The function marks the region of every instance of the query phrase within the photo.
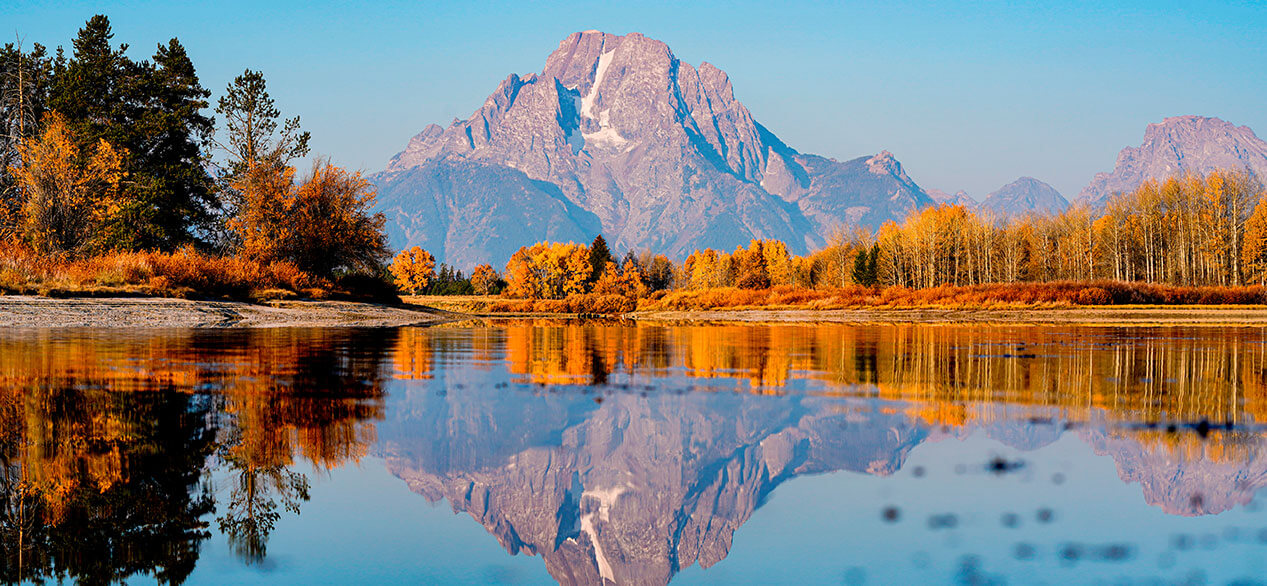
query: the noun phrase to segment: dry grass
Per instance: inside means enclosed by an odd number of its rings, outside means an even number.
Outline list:
[[[727,288],[675,291],[641,300],[639,310],[701,310],[725,308],[759,308],[838,309],[865,308],[1038,308],[1115,305],[1254,305],[1267,303],[1267,289],[1259,286],[1241,287],[1184,287],[1156,284],[1097,281],[1093,282],[1009,283],[957,287],[948,285],[926,289],[852,287],[821,289],[808,289],[784,286],[758,290]]]
[[[489,311],[493,313],[537,313],[560,314],[621,314],[631,312],[637,309],[637,303],[633,298],[617,295],[574,294],[562,299],[507,299],[489,305]]]
[[[322,299],[330,297],[336,289],[329,280],[316,278],[287,263],[278,262],[262,263],[239,258],[207,255],[188,248],[172,253],[150,252],[120,252],[79,259],[59,259],[40,256],[23,247],[9,244],[0,246],[0,292],[49,296],[92,296],[139,295],[161,297],[208,297],[257,300],[303,297]]]

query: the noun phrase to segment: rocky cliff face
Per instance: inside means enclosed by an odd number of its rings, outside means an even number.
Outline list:
[[[1069,203],[1061,194],[1048,184],[1031,177],[1021,177],[991,193],[981,203],[978,209],[991,212],[1001,217],[1011,217],[1033,212],[1044,214],[1053,214],[1062,212],[1069,207]]]
[[[1101,206],[1114,194],[1133,190],[1148,179],[1161,179],[1186,172],[1203,173],[1219,168],[1232,169],[1249,169],[1260,178],[1267,178],[1267,143],[1260,139],[1247,127],[1234,125],[1221,119],[1196,116],[1167,117],[1162,123],[1148,125],[1140,147],[1128,147],[1120,151],[1114,170],[1110,173],[1099,173],[1079,195],[1078,201],[1094,206]]]
[[[568,36],[547,59],[543,71],[522,77],[511,74],[469,119],[454,121],[449,127],[427,126],[374,178],[380,189],[380,206],[389,216],[389,234],[395,246],[422,245],[459,267],[485,261],[501,262],[519,246],[543,239],[588,239],[601,230],[618,248],[643,248],[680,257],[697,247],[731,248],[752,238],[779,238],[799,253],[821,242],[824,233],[841,224],[876,224],[932,202],[888,152],[844,162],[796,152],[759,124],[735,96],[728,74],[706,62],[697,68],[676,58],[665,43],[636,34],[621,36],[589,31]]]

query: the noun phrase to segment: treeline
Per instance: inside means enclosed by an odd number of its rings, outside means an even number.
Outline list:
[[[839,231],[823,249],[804,256],[790,254],[785,242],[759,239],[732,251],[696,250],[679,263],[660,255],[630,253],[617,263],[600,235],[590,246],[571,243],[540,243],[519,249],[506,264],[504,297],[527,301],[505,301],[492,309],[504,311],[626,311],[637,306],[681,309],[751,305],[803,305],[824,306],[1021,303],[1111,304],[1116,303],[1267,303],[1261,288],[1267,280],[1267,208],[1262,185],[1249,172],[1220,170],[1204,175],[1188,175],[1147,182],[1134,191],[1113,197],[1102,211],[1077,204],[1061,214],[1002,218],[956,206],[929,207],[874,230]],[[478,271],[494,272],[483,264]]]
[[[174,287],[188,291],[207,285],[168,269],[182,259],[244,269],[248,274],[226,275],[236,282],[249,282],[253,273],[302,273],[302,278],[287,280],[307,289],[293,293],[320,294],[379,281],[388,252],[381,214],[371,213],[375,192],[366,179],[319,158],[302,177],[293,162],[309,155],[309,134],[301,129],[298,117],[284,118],[267,91],[264,75],[248,69],[230,84],[211,109],[211,92],[203,87],[185,49],[176,38],[158,46],[150,60],[131,59],[127,44],[115,45],[109,19],[100,15],[90,18],[72,42],[69,54],[61,46],[52,54],[38,43],[28,50],[14,42],[0,49],[0,291],[123,285],[163,294]],[[236,265],[218,259],[240,259]]]

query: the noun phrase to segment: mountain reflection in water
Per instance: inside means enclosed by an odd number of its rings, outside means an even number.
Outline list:
[[[1254,495],[1267,481],[1262,422],[1267,421],[1267,336],[1259,329],[878,325],[682,325],[526,320],[399,330],[93,331],[14,331],[0,335],[0,542],[4,582],[64,578],[101,583],[148,575],[168,583],[195,577],[203,547],[218,539],[245,565],[266,562],[271,535],[280,523],[311,524],[314,531],[339,532],[303,511],[321,474],[370,458],[416,493],[470,515],[510,553],[540,555],[551,577],[563,583],[664,583],[692,565],[708,568],[726,559],[743,526],[783,483],[801,476],[844,471],[905,483],[923,472],[897,474],[916,450],[943,440],[985,436],[1023,456],[973,455],[980,465],[961,474],[1030,474],[1047,447],[1071,437],[1114,462],[1119,481],[1138,486],[1143,502],[1171,516],[1201,516],[1255,510]],[[1057,551],[1058,556],[1116,561],[1129,557],[1131,544]],[[915,523],[896,506],[859,513],[890,524]],[[961,518],[946,512],[927,518],[929,531],[956,528]],[[1075,510],[1079,502],[1051,504]]]

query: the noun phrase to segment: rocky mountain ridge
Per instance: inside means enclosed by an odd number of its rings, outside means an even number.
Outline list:
[[[1236,125],[1218,118],[1198,116],[1177,116],[1164,119],[1161,123],[1149,124],[1145,131],[1142,143],[1137,147],[1126,147],[1120,151],[1113,172],[1098,173],[1079,195],[1076,201],[1095,207],[1102,207],[1107,199],[1118,193],[1131,191],[1148,179],[1161,179],[1181,173],[1206,173],[1215,169],[1247,169],[1261,178],[1267,178],[1267,143],[1257,137],[1249,127]]]
[[[586,240],[601,231],[619,249],[647,249],[680,257],[701,246],[728,249],[754,238],[779,238],[799,253],[821,244],[826,234],[837,227],[857,224],[876,225],[933,202],[888,151],[843,162],[795,151],[758,122],[735,96],[728,74],[705,61],[697,68],[677,59],[666,44],[636,33],[620,36],[589,30],[564,39],[539,73],[508,76],[472,116],[446,127],[427,126],[374,179],[380,190],[379,206],[389,217],[388,233],[394,246],[421,245],[459,267],[485,261],[500,262],[521,245],[545,239]]]

